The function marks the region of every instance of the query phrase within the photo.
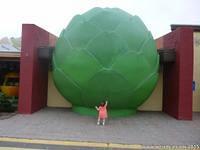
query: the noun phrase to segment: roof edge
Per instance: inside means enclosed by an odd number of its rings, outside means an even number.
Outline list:
[[[193,29],[193,31],[195,31],[200,32],[200,25],[196,25],[182,24],[172,24],[170,25],[171,27],[171,31],[173,31],[180,27],[188,27]]]

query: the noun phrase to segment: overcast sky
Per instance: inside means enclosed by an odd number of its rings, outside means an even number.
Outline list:
[[[21,36],[21,27],[22,23],[33,23],[58,36],[62,29],[66,27],[73,16],[77,14],[81,14],[90,9],[94,7],[117,7],[122,9],[133,15],[138,15],[143,21],[147,27],[152,33],[155,38],[159,37],[169,32],[170,32],[170,24],[193,24],[200,25],[200,0],[0,0],[0,38],[5,36],[12,37],[17,37]]]

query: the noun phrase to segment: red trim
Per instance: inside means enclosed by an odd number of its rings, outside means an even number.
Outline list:
[[[188,120],[192,120],[192,91],[193,69],[193,32],[192,28],[182,27],[156,40],[157,44],[157,48],[175,49],[176,53],[176,63],[164,64],[163,77],[163,111],[174,117],[178,119]]]
[[[47,46],[55,44],[56,37],[51,34],[48,32],[33,24],[23,24],[22,27],[22,45],[20,63],[20,82],[19,103],[19,110],[18,108],[19,113],[28,114],[32,113],[46,106],[47,100],[47,95],[48,75],[48,62],[42,61],[38,59],[38,53],[37,48],[41,46]],[[51,41],[50,39],[51,36]]]
[[[179,50],[180,58],[180,65],[179,69],[180,73],[179,78],[179,88],[180,86],[179,93],[179,106],[178,119],[188,119],[188,120],[192,119],[192,102],[193,98],[192,97],[193,93],[192,90],[193,72],[193,30],[191,29],[185,28],[181,28],[179,32],[180,32],[178,50]]]

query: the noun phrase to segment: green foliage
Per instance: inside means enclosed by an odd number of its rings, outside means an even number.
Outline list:
[[[0,93],[0,102],[5,100],[5,94],[1,92]]]
[[[16,110],[17,108],[18,103],[18,99],[15,97],[6,97],[4,93],[0,92],[0,113],[1,111],[6,112],[12,112]]]

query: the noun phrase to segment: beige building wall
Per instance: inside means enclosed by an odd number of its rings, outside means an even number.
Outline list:
[[[146,102],[139,107],[138,110],[145,111],[162,111],[162,105],[163,89],[163,75],[162,66],[159,73],[159,78],[156,86],[154,90],[151,95]]]
[[[194,60],[193,71],[194,69],[193,74],[193,81],[195,81],[196,87],[194,92],[193,90],[193,111],[198,112],[200,112],[200,32],[194,32],[193,36],[194,46]]]
[[[52,74],[50,71],[48,74],[48,89],[47,106],[50,107],[71,107],[71,105],[68,101],[67,102],[64,98],[58,91],[55,86],[54,83],[52,76]]]
[[[162,71],[161,71],[157,85],[151,96],[149,98],[143,105],[139,107],[139,110],[146,111],[162,111],[162,90],[163,78]],[[71,104],[67,101],[64,98],[58,91],[55,86],[53,81],[52,74],[53,73],[49,72],[48,79],[48,95],[47,106],[52,107],[71,107]]]

